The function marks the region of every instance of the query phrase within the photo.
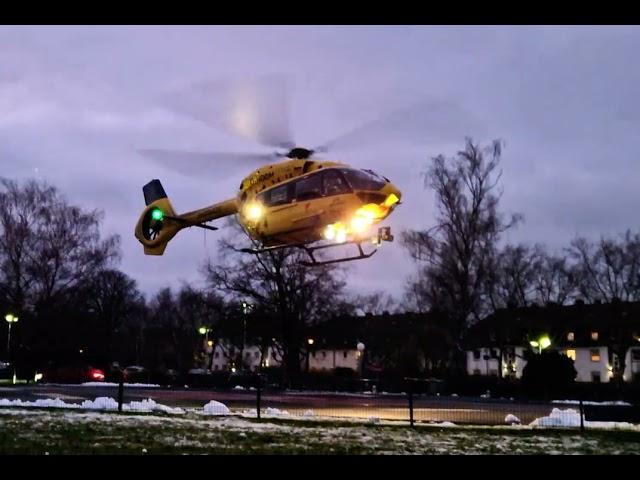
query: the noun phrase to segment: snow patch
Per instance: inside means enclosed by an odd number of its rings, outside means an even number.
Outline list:
[[[106,382],[87,382],[80,384],[81,386],[98,387],[118,387],[119,385],[118,383]],[[132,383],[126,383],[122,384],[126,387],[145,388],[159,388],[162,386],[158,384]]]
[[[52,399],[40,399],[33,401],[29,401],[4,399],[0,399],[0,407],[19,407],[42,408],[60,408],[73,409],[96,410],[105,410],[112,411],[118,409],[118,404],[116,400],[110,397],[99,397],[94,400],[85,400],[81,404],[67,403],[58,398]],[[138,402],[134,401],[123,404],[123,411],[142,412],[146,413],[158,411],[175,414],[181,414],[185,413],[183,409],[170,407],[156,403],[153,399],[149,399]]]
[[[505,423],[510,424],[520,424],[521,422],[521,420],[516,416],[512,414],[508,414],[505,418]]]
[[[579,412],[573,409],[568,409],[562,410],[554,407],[549,416],[537,418],[530,423],[531,426],[540,426],[563,427],[575,427],[580,425],[580,416]]]
[[[573,409],[568,409],[562,410],[555,407],[549,416],[545,417],[537,418],[529,424],[532,426],[557,427],[580,427],[580,413]],[[611,429],[630,429],[639,430],[640,426],[625,422],[584,421],[584,426],[588,428]]]
[[[585,405],[610,405],[627,406],[631,406],[631,404],[627,402],[621,401],[606,401],[602,402],[588,401],[581,402]],[[556,404],[560,404],[579,405],[580,402],[577,400],[554,400],[550,403]]]
[[[228,407],[222,403],[212,400],[203,407],[205,414],[214,415],[227,415],[231,413]]]
[[[276,408],[269,407],[265,409],[265,414],[267,415],[286,416],[291,414],[287,411]]]

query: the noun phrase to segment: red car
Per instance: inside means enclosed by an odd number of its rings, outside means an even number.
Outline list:
[[[103,371],[94,367],[86,365],[75,365],[71,366],[59,366],[44,370],[43,375],[42,382],[53,383],[74,383],[97,382],[104,382],[105,378],[105,375]]]

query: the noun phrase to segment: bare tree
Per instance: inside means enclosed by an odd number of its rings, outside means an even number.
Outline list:
[[[502,148],[501,141],[494,141],[490,146],[483,148],[468,139],[464,149],[454,158],[447,159],[441,155],[434,158],[426,173],[425,184],[435,192],[437,208],[436,225],[425,231],[405,231],[402,240],[411,255],[419,264],[417,275],[408,282],[407,290],[419,302],[418,309],[436,308],[448,316],[452,335],[460,349],[461,335],[469,322],[480,318],[486,310],[483,288],[490,272],[491,264],[501,234],[521,220],[520,215],[513,215],[506,219],[497,209],[501,194],[497,187],[502,173],[498,169]]]
[[[635,301],[640,300],[640,234],[633,234],[629,231],[617,238],[601,237],[599,241],[593,242],[581,237],[574,239],[569,249],[569,253],[575,264],[577,279],[578,290],[587,302],[593,302],[597,300],[610,302],[616,299],[624,301]]]
[[[492,310],[500,308],[525,306],[535,301],[536,286],[535,282],[541,267],[542,258],[544,254],[543,248],[539,245],[529,246],[521,244],[516,246],[508,245],[497,252],[493,260],[493,264],[487,275],[486,294],[491,306]]]
[[[355,310],[366,314],[379,315],[386,313],[396,313],[399,309],[398,302],[389,294],[382,291],[377,291],[371,294],[359,295],[355,296],[352,302]]]
[[[576,273],[574,265],[570,264],[568,259],[562,256],[549,254],[543,251],[540,256],[535,273],[534,283],[535,285],[535,298],[542,306],[551,303],[562,305],[566,303],[576,294],[577,282],[579,277]]]
[[[45,310],[76,292],[99,271],[118,258],[119,237],[113,235],[102,240],[99,229],[103,214],[97,211],[84,211],[78,207],[70,205],[54,187],[31,180],[22,186],[12,180],[0,179],[0,292],[16,310]]]
[[[333,265],[310,268],[301,264],[306,255],[298,249],[288,248],[256,254],[240,253],[240,247],[245,246],[249,239],[236,224],[232,225],[235,234],[219,242],[221,263],[217,264],[210,262],[203,266],[203,272],[211,289],[226,296],[226,300],[238,303],[247,302],[254,306],[261,315],[260,320],[268,324],[269,335],[264,332],[259,340],[264,351],[273,337],[278,339],[282,346],[287,375],[290,382],[296,382],[301,366],[304,334],[307,326],[336,313],[344,311],[348,302],[342,296],[345,283],[339,276],[340,268]]]
[[[208,328],[216,322],[223,309],[223,305],[221,299],[212,294],[198,290],[185,283],[176,294],[168,287],[161,290],[153,297],[149,303],[148,320],[146,326],[146,335],[149,336],[149,329],[155,329],[160,331],[163,338],[167,339],[170,347],[167,355],[156,354],[156,359],[159,355],[161,362],[169,361],[179,369],[185,369],[190,368],[194,365],[196,356],[203,351],[205,337],[201,336],[197,330],[201,327]]]
[[[139,315],[140,308],[144,305],[144,299],[137,288],[136,281],[129,277],[121,271],[113,269],[106,269],[99,272],[83,287],[80,293],[83,297],[81,301],[83,309],[93,315],[98,321],[99,328],[105,352],[110,359],[114,360],[114,339],[122,336],[124,329],[136,321]]]

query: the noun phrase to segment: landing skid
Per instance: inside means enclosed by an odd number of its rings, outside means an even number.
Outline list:
[[[259,248],[248,248],[240,249],[239,251],[256,255],[272,251],[277,251],[286,248],[299,248],[305,251],[309,257],[311,261],[303,261],[299,263],[304,266],[313,267],[345,262],[369,258],[375,254],[383,241],[394,241],[389,227],[383,227],[378,229],[378,235],[372,242],[375,247],[373,251],[366,253],[363,249],[362,244],[364,240],[356,240],[340,243],[334,243],[326,245],[310,246],[313,242],[293,244],[286,244],[269,247]],[[314,255],[315,251],[342,246],[351,244],[356,245],[358,249],[358,255],[323,261],[319,261]]]
[[[362,245],[362,241],[350,241],[352,242],[337,243],[312,247],[305,246],[300,248],[304,249],[312,261],[306,262],[304,261],[299,263],[304,266],[312,267],[344,262],[362,259],[369,258],[377,252],[377,248],[365,255]],[[324,261],[318,261],[315,257],[313,253],[318,250],[336,247],[339,246],[353,244],[358,247],[359,255]]]

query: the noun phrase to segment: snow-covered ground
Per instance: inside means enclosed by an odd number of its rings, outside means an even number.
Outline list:
[[[568,454],[572,453],[601,454],[640,454],[640,444],[637,440],[611,435],[592,436],[569,432],[561,435],[541,429],[501,427],[476,428],[464,427],[417,429],[380,424],[319,424],[311,420],[304,425],[266,420],[262,422],[236,415],[207,417],[188,412],[183,415],[120,415],[110,412],[71,410],[29,410],[22,408],[0,408],[0,453],[29,453],[33,454],[68,453],[135,453],[140,454],[175,453],[290,453],[429,454]]]
[[[188,412],[197,414],[251,418],[257,417],[257,409],[248,409],[232,411],[224,404],[215,400],[211,400],[201,408],[184,409],[160,404],[151,399],[146,399],[141,401],[133,401],[123,404],[123,411],[128,412],[148,413],[159,412],[176,415],[182,415]],[[118,411],[117,401],[110,397],[99,397],[92,400],[85,400],[79,403],[69,403],[60,398],[39,399],[31,401],[16,399],[0,399],[0,407],[51,409],[89,410],[106,411]],[[575,428],[580,426],[580,414],[578,410],[571,408],[554,408],[548,416],[536,418],[527,425],[522,425],[521,421],[517,416],[510,413],[505,416],[504,423],[512,428],[526,428],[571,427]],[[331,416],[327,417],[312,410],[289,411],[271,407],[261,409],[261,418],[284,418],[306,420],[317,420],[346,421],[346,419]],[[619,429],[640,431],[640,426],[625,422],[584,421],[585,428],[594,429]],[[399,425],[407,421],[383,421],[377,415],[367,417],[355,417],[347,421],[353,422],[383,423]],[[453,423],[445,421],[437,423],[431,422],[431,425],[446,426],[457,426]]]

